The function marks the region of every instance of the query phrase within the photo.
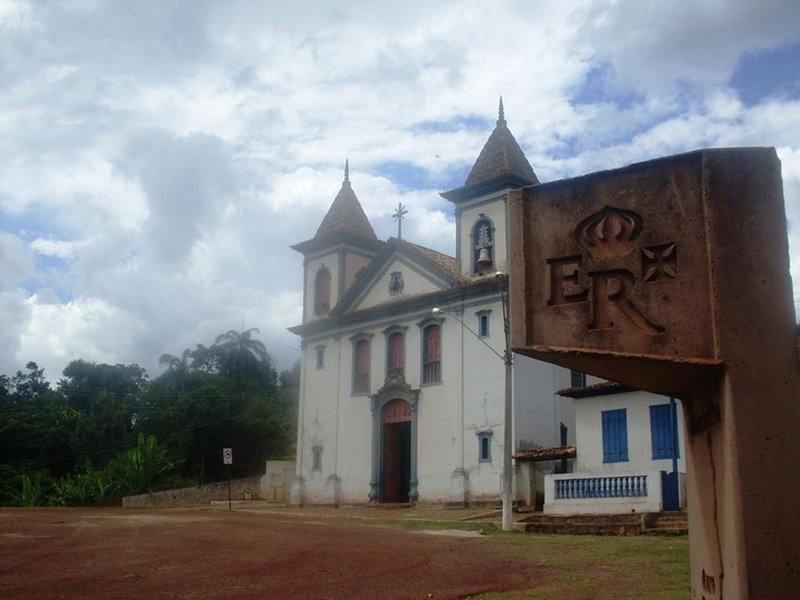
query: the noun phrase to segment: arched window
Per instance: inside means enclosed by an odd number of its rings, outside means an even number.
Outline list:
[[[404,336],[403,332],[396,331],[388,335],[387,340],[387,373],[404,374],[405,359]]]
[[[426,326],[423,330],[422,369],[422,384],[437,383],[441,381],[441,328],[439,324],[431,324]]]
[[[353,373],[352,394],[364,394],[369,392],[370,380],[370,340],[367,338],[359,338],[354,343],[353,366]]]
[[[479,462],[492,462],[491,455],[491,448],[492,432],[478,432],[479,452]]]
[[[331,283],[331,275],[329,270],[323,265],[319,270],[316,275],[314,283],[314,314],[319,315],[326,314],[330,309]]]
[[[473,226],[471,235],[472,247],[472,269],[474,274],[480,274],[493,272],[495,263],[494,258],[494,228],[492,223],[488,218],[481,214]]]
[[[490,318],[491,310],[482,310],[475,313],[478,319],[477,328],[477,332],[479,337],[489,337],[490,333]]]

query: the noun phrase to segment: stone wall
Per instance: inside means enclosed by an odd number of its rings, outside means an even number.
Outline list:
[[[228,501],[228,481],[222,481],[215,483],[137,495],[123,498],[122,507],[169,506],[208,504],[213,501]],[[240,479],[231,480],[231,499],[236,501],[249,500],[262,500],[260,490],[261,476]]]

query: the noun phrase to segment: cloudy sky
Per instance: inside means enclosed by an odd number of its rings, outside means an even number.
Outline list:
[[[66,1],[0,0],[0,373],[11,374],[33,359],[55,380],[71,359],[142,365],[156,376],[158,355],[212,342],[219,332],[255,326],[280,368],[299,358],[299,341],[285,330],[300,320],[302,257],[288,245],[311,238],[340,186],[345,158],[350,158],[352,185],[380,237],[393,235],[392,211],[400,201],[409,208],[403,237],[451,254],[455,251],[452,209],[437,193],[461,185],[496,121],[498,97],[503,96],[508,123],[541,180],[553,180],[703,147],[775,146],[782,161],[794,277],[800,283],[800,4],[795,0],[659,0],[635,2],[578,0],[388,1],[374,0],[322,1],[84,0]]]

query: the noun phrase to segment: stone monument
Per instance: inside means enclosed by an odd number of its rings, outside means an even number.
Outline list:
[[[800,509],[795,503],[800,492],[800,375],[780,166],[773,148],[703,150],[514,191],[509,202],[511,277],[512,346],[516,352],[649,391],[678,397],[684,403],[692,596],[698,599],[778,599],[800,595]]]

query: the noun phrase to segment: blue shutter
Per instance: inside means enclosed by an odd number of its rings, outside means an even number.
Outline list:
[[[623,462],[628,461],[628,451],[626,409],[617,409],[602,412],[603,458],[603,463]]]
[[[677,425],[676,416],[672,412],[669,404],[650,406],[651,440],[652,448],[652,457],[654,460],[661,459],[669,459],[673,458],[674,437],[677,437]],[[675,456],[677,458],[677,450]]]

